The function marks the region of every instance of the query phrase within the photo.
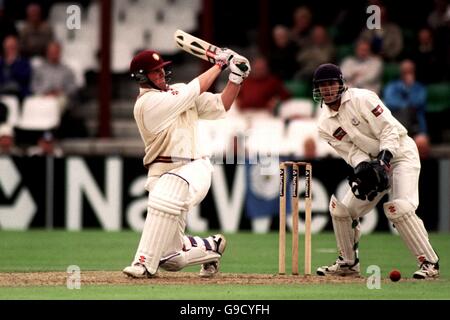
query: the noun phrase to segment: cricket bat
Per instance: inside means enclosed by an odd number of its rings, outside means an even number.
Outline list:
[[[174,34],[174,39],[178,47],[187,52],[201,59],[214,63],[216,62],[215,57],[221,50],[220,48],[190,34],[178,29]]]

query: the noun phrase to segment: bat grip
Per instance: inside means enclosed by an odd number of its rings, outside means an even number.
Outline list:
[[[244,63],[240,63],[235,66],[238,67],[242,72],[246,72],[248,70],[248,66]]]

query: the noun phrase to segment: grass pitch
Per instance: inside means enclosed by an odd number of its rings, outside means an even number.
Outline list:
[[[396,299],[404,300],[417,299],[450,299],[450,234],[430,234],[430,240],[440,257],[441,277],[437,280],[420,281],[411,279],[413,273],[417,268],[416,263],[399,237],[391,234],[375,234],[363,236],[360,243],[361,270],[363,278],[352,281],[345,278],[327,280],[322,277],[313,277],[306,279],[301,276],[277,276],[278,260],[278,233],[261,234],[245,233],[227,234],[228,245],[221,263],[222,275],[216,279],[197,279],[198,266],[186,268],[182,273],[163,273],[159,279],[128,279],[119,272],[131,262],[140,237],[139,233],[128,231],[120,232],[86,231],[78,232],[33,230],[25,232],[0,231],[0,299],[114,299],[215,300],[256,300],[355,299],[366,300],[381,299],[385,300]],[[312,267],[332,263],[337,256],[334,236],[331,232],[313,235],[312,248]],[[70,290],[66,286],[67,268],[73,264],[81,269],[81,288]],[[375,274],[366,272],[371,265],[379,267],[381,278],[380,289],[368,289],[366,280]],[[388,278],[389,271],[395,268],[401,271],[402,279],[394,284]],[[290,273],[290,234],[287,235],[287,247],[286,272]],[[300,236],[300,273],[303,265],[303,235]],[[10,273],[21,273],[20,277]]]

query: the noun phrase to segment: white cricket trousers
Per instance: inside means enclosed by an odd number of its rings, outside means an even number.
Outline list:
[[[176,232],[174,238],[170,240],[170,244],[167,246],[167,250],[163,252],[163,256],[179,251],[183,248],[183,237],[185,234],[187,214],[192,208],[200,203],[204,199],[208,192],[211,185],[211,179],[213,170],[214,170],[209,158],[203,158],[188,163],[178,168],[172,170],[169,172],[179,175],[189,183],[189,193],[186,208],[182,213],[178,221],[178,227]],[[150,192],[153,188],[158,180],[160,176],[149,176],[145,185],[145,189]]]

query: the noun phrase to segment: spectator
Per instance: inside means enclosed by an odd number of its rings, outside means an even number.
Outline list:
[[[293,25],[291,29],[292,38],[297,44],[301,50],[308,45],[312,26],[312,14],[309,8],[305,6],[300,6],[294,11],[293,18]]]
[[[63,157],[63,150],[59,146],[53,134],[49,131],[45,131],[41,137],[37,140],[37,145],[29,147],[27,150],[27,156],[46,156]]]
[[[15,150],[13,132],[11,128],[6,124],[0,124],[0,155],[10,155],[16,153],[12,150]]]
[[[378,94],[381,88],[381,80],[383,68],[383,61],[377,56],[372,54],[369,41],[364,40],[358,40],[355,49],[355,56],[346,57],[342,62],[341,69],[348,86],[351,87],[357,87],[371,90]]]
[[[416,81],[415,74],[415,66],[413,61],[409,60],[405,60],[401,63],[400,70],[400,79],[388,83],[385,89],[384,96],[384,101],[386,105],[391,111],[394,116],[403,124],[408,131],[409,135],[415,140],[419,149],[419,153],[423,159],[428,156],[429,148],[429,141],[427,131],[427,127],[425,115],[427,95],[426,88],[420,83]]]
[[[43,19],[40,5],[35,3],[29,4],[26,9],[26,20],[22,30],[20,30],[20,35],[21,47],[22,53],[26,56],[30,57],[35,56],[44,56],[49,42],[53,40],[53,32],[51,26],[45,21]]]
[[[292,79],[298,67],[296,60],[296,56],[298,48],[296,44],[292,41],[291,36],[287,27],[280,25],[276,25],[272,31],[272,40],[273,44],[269,54],[269,61],[270,69],[278,76],[283,80],[288,80]]]
[[[418,43],[413,53],[413,59],[416,64],[416,69],[417,79],[422,82],[427,84],[443,80],[444,75],[443,74],[445,71],[443,67],[443,62],[439,61],[434,42],[433,33],[429,28],[421,28],[418,33]]]
[[[266,111],[273,114],[276,108],[281,101],[285,101],[291,97],[291,93],[285,88],[283,82],[278,77],[271,73],[269,68],[267,59],[261,56],[253,59],[251,66],[252,71],[246,81],[242,85],[238,96],[236,102],[239,111]]]
[[[429,25],[432,29],[436,30],[447,25],[448,21],[448,10],[450,10],[450,8],[448,4],[448,0],[434,0],[434,7],[432,11],[429,15],[427,20]]]
[[[11,35],[6,37],[3,43],[3,55],[0,59],[0,94],[9,94],[16,95],[21,102],[30,92],[31,70],[31,65],[27,59],[23,58],[19,55],[19,46],[17,37]]]
[[[8,107],[0,101],[0,155],[6,155],[19,154],[19,150],[14,144],[14,138],[13,129],[7,121],[8,117]]]
[[[316,142],[313,137],[309,137],[305,139],[304,144],[304,156],[303,156],[305,160],[315,160],[313,159],[317,158],[317,149]]]
[[[342,73],[347,83],[350,87],[357,87],[371,90],[378,94],[380,90],[383,64],[382,60],[377,56],[372,54],[369,42],[361,39],[357,42],[355,50],[355,56],[351,56],[344,59],[341,66]]]
[[[335,55],[335,50],[334,46],[327,33],[327,30],[322,26],[318,25],[313,28],[311,34],[311,42],[309,45],[299,52],[297,58],[300,68],[299,72],[296,74],[296,78],[304,80],[310,81],[315,70],[318,66],[325,63],[334,61]]]
[[[38,95],[51,95],[58,99],[62,112],[66,108],[68,101],[72,100],[78,89],[76,83],[74,74],[72,70],[61,62],[61,47],[59,43],[55,42],[50,42],[48,45],[46,55],[46,59],[41,66],[37,68],[33,74],[32,81],[32,91]]]
[[[3,42],[6,37],[6,36],[13,35],[17,36],[17,30],[13,21],[9,19],[9,18],[5,13],[3,1],[0,1],[0,43],[4,43]]]
[[[385,60],[394,61],[403,50],[403,38],[401,30],[399,26],[388,19],[388,14],[387,10],[385,6],[380,6],[380,15],[381,29],[367,29],[362,32],[359,37],[367,41],[371,44],[372,49],[375,54],[379,54]]]
[[[418,148],[420,158],[422,159],[426,159],[429,157],[431,149],[429,136],[425,134],[419,134],[414,137],[414,140]]]

